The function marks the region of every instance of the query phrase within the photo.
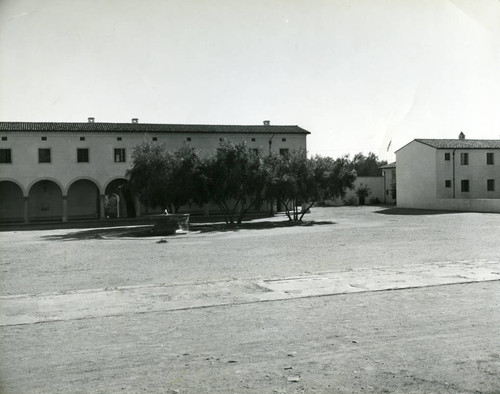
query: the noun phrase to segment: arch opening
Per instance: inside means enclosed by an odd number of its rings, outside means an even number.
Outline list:
[[[0,222],[7,223],[24,222],[24,198],[22,190],[19,185],[11,181],[0,181]]]
[[[33,184],[29,191],[28,200],[28,215],[30,221],[61,221],[63,216],[63,201],[61,188],[54,182],[49,180],[42,180]]]
[[[100,206],[99,188],[94,182],[84,179],[80,179],[71,184],[68,190],[67,197],[67,210],[68,220],[76,220],[95,219],[99,218]]]
[[[132,194],[128,186],[128,181],[125,179],[115,179],[108,184],[105,190],[104,206],[105,216],[107,218],[131,218],[136,217],[136,213]]]

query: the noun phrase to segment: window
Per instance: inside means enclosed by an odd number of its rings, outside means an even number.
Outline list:
[[[40,150],[39,148],[39,163],[51,163],[51,153],[50,149],[45,148],[41,148]]]
[[[219,141],[222,142],[223,140],[223,138],[219,138]]]
[[[493,179],[487,179],[487,191],[495,191],[495,180]]]
[[[41,139],[43,141],[47,141],[47,137],[46,136],[42,136]]]
[[[78,148],[77,151],[77,162],[80,163],[84,163],[89,162],[89,149],[87,148]]]
[[[0,149],[0,163],[4,163],[2,164],[8,163],[12,163],[11,154],[11,149]]]
[[[157,137],[153,137],[152,139],[153,141],[157,141]]]
[[[117,137],[117,141],[122,141],[122,137]]]
[[[445,153],[444,156],[445,161],[450,161],[450,153]]]
[[[282,142],[286,142],[286,138],[282,138]]]
[[[469,192],[469,180],[461,180],[461,191],[464,192]]]
[[[468,165],[468,153],[461,153],[460,155],[461,165]]]
[[[445,180],[445,187],[447,188],[451,188],[451,180]]]
[[[493,165],[494,163],[494,153],[489,152],[489,153],[486,154],[486,159],[487,165]]]
[[[251,138],[251,141],[254,142],[257,140],[255,138]]]
[[[187,141],[191,141],[191,137],[187,137],[186,140]]]
[[[123,148],[116,148],[118,149],[114,149],[114,161],[117,162],[125,162],[125,149]]]
[[[81,136],[80,139],[80,141],[85,141],[85,137],[83,136]]]
[[[289,149],[287,148],[281,148],[279,151],[281,156],[288,156],[289,154]]]
[[[1,140],[2,138],[2,141],[6,141],[9,139],[5,136],[2,136]]]
[[[259,151],[260,150],[256,148],[252,148],[251,150],[250,148],[250,152],[255,155],[258,155]]]

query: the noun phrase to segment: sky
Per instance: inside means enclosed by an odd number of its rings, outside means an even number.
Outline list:
[[[128,122],[135,117],[144,123],[221,124],[261,124],[265,119],[274,124],[297,125],[311,132],[308,141],[308,153],[334,157],[349,154],[374,152],[382,159],[394,161],[394,151],[416,138],[457,138],[461,130],[470,139],[500,139],[500,0],[146,0],[0,0],[0,121],[85,122],[92,116],[99,122]]]

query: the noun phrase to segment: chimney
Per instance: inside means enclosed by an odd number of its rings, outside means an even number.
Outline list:
[[[138,124],[138,118],[133,118],[131,119],[132,123],[136,124],[137,122]]]
[[[95,118],[93,117],[89,117],[88,119],[88,123],[94,123]]]
[[[270,121],[269,120],[265,120],[264,119],[263,124],[268,126],[269,124],[270,126]]]
[[[465,140],[465,134],[462,132],[460,132],[459,136],[459,140]]]

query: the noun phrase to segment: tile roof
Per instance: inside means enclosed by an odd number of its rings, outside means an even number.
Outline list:
[[[438,149],[500,149],[500,140],[489,140],[467,139],[462,140],[458,139],[414,139],[419,142]]]
[[[260,133],[295,134],[310,134],[310,132],[298,126],[264,125],[204,125],[170,124],[134,123],[114,123],[92,122],[75,123],[65,122],[0,122],[0,132],[4,131],[15,132],[99,132],[162,133],[221,133],[236,134],[249,133],[256,134]]]
[[[395,168],[396,166],[396,162],[392,162],[392,163],[387,164],[379,167],[379,169],[384,169]]]

